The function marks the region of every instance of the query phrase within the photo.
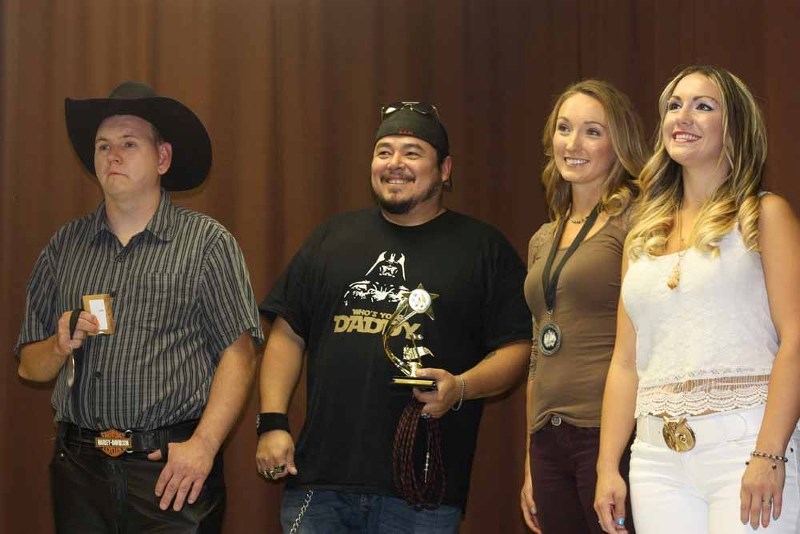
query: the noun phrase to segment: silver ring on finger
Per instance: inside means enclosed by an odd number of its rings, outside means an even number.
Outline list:
[[[271,480],[275,480],[279,478],[278,475],[284,473],[286,467],[284,463],[283,465],[276,466],[268,470],[263,473],[265,477]]]

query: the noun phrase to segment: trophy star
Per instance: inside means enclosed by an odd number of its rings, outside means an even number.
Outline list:
[[[432,320],[435,319],[432,306],[432,301],[438,298],[440,294],[428,292],[421,282],[414,291],[408,292],[404,292],[403,297],[405,302],[409,302],[410,307],[419,313],[424,313],[429,316]],[[415,298],[417,300],[413,305],[408,301]]]
[[[437,293],[430,294],[421,283],[415,289],[410,291],[404,290],[397,293],[400,299],[394,312],[385,323],[381,333],[384,351],[391,363],[401,370],[404,376],[393,378],[391,383],[417,386],[422,384],[421,379],[427,386],[430,379],[416,378],[416,372],[424,367],[421,361],[423,357],[434,356],[432,351],[428,348],[418,344],[423,338],[422,334],[417,334],[412,330],[407,333],[406,339],[411,341],[411,346],[403,346],[402,359],[394,354],[389,342],[392,331],[399,330],[402,325],[416,315],[427,314],[433,321],[432,301],[439,297]]]
[[[394,328],[407,321],[416,315],[424,313],[433,320],[435,320],[431,302],[440,296],[436,293],[429,293],[421,283],[413,291],[403,291],[399,292],[400,300],[395,311],[390,319],[383,328],[384,332],[393,330]]]

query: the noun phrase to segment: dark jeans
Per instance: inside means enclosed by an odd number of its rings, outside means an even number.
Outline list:
[[[58,437],[50,468],[51,490],[57,532],[73,534],[112,533],[217,533],[221,531],[225,502],[225,489],[221,453],[216,458],[211,472],[197,501],[193,505],[185,504],[180,512],[160,510],[155,492],[156,482],[166,462],[148,460],[145,453],[132,453],[112,458],[87,443],[68,442]]]
[[[537,507],[539,522],[544,534],[602,534],[593,505],[596,481],[596,465],[599,447],[599,428],[588,428],[576,427],[553,417],[545,426],[531,435],[530,461],[535,503]],[[628,447],[621,461],[620,471],[627,484],[629,471],[630,451]],[[626,504],[626,527],[631,534],[635,534],[629,498]]]
[[[334,534],[357,533],[382,534],[457,534],[463,510],[456,507],[443,505],[433,510],[416,510],[400,498],[382,495],[349,493],[327,490],[315,490],[299,523],[298,534]],[[308,490],[285,490],[281,513],[281,521],[284,533],[289,533],[308,497]]]

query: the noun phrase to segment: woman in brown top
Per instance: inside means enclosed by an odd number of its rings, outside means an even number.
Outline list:
[[[646,159],[640,121],[627,97],[605,81],[589,80],[573,84],[559,97],[543,131],[543,144],[548,160],[542,175],[551,221],[543,226],[530,239],[525,295],[534,319],[534,337],[528,386],[529,454],[525,467],[525,480],[521,493],[521,506],[526,522],[534,532],[548,534],[601,533],[593,507],[601,405],[605,379],[615,339],[615,323],[620,284],[621,255],[628,226],[627,212],[638,192],[635,180]],[[628,513],[629,532],[634,530]]]

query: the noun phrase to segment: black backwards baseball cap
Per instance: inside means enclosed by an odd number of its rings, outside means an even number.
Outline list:
[[[375,136],[376,141],[388,135],[401,135],[415,137],[425,141],[432,145],[437,151],[440,159],[450,155],[448,135],[444,126],[441,122],[436,107],[431,104],[420,102],[397,102],[381,107],[381,122]]]

